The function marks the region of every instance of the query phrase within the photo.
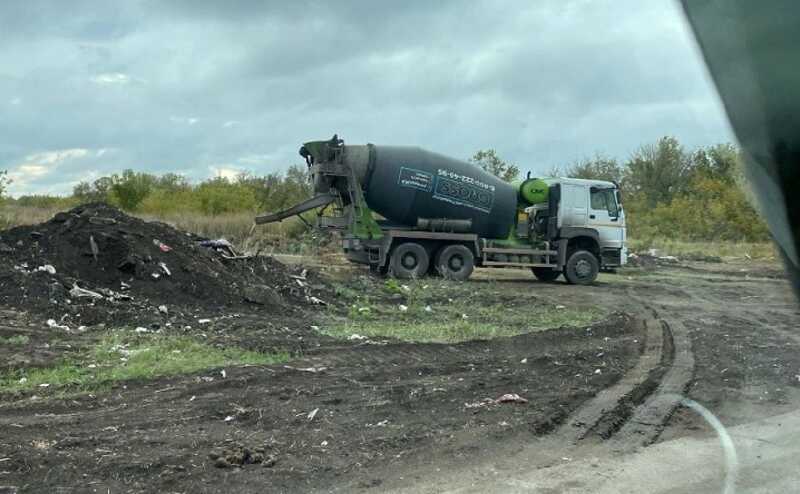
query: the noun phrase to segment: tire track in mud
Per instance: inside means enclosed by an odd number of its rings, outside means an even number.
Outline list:
[[[660,317],[656,310],[636,297],[629,291],[629,296],[639,305],[641,314],[648,314],[640,321],[645,327],[646,340],[644,350],[636,365],[616,384],[600,392],[569,417],[557,434],[576,446],[587,441],[603,442],[615,451],[623,451],[651,444],[656,441],[667,422],[678,406],[693,377],[694,369],[694,357],[688,332],[684,325],[676,319]]]

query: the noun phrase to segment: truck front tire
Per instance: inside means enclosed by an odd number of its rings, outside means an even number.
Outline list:
[[[429,265],[429,256],[427,251],[422,245],[412,242],[407,242],[399,245],[394,249],[391,255],[390,264],[391,272],[395,277],[403,279],[414,279],[421,278],[427,273]]]
[[[538,267],[531,268],[534,275],[538,280],[545,282],[551,282],[556,280],[562,273],[560,271],[550,268]]]
[[[457,244],[454,244],[443,247],[436,256],[435,263],[435,269],[446,279],[461,281],[467,280],[474,270],[474,256],[471,250],[463,245]]]
[[[564,270],[564,275],[569,284],[574,284],[585,285],[593,283],[596,279],[599,271],[599,262],[596,256],[590,252],[585,250],[577,250],[569,255]]]

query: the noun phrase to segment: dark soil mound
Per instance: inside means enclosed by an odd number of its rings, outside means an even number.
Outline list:
[[[201,246],[202,237],[177,230],[163,223],[142,221],[106,204],[85,204],[39,225],[18,227],[0,233],[0,305],[8,305],[55,317],[70,312],[86,324],[111,321],[121,322],[129,312],[140,313],[147,308],[150,313],[168,312],[173,308],[208,312],[239,307],[258,308],[273,312],[285,310],[298,303],[311,303],[316,301],[311,292],[314,283],[270,257],[231,258],[232,252]],[[76,289],[90,290],[94,295]]]

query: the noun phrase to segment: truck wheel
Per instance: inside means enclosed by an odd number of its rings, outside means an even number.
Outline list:
[[[468,279],[474,269],[474,256],[471,250],[464,245],[454,244],[442,248],[436,256],[435,267],[444,278],[460,281]]]
[[[391,270],[394,276],[402,279],[421,278],[427,273],[429,265],[429,256],[425,248],[419,244],[411,242],[399,244],[392,252],[390,264]]]
[[[583,285],[590,284],[596,280],[599,270],[599,263],[597,259],[591,252],[584,250],[577,250],[570,255],[564,268],[564,275],[569,284],[579,284]]]
[[[554,281],[561,275],[560,271],[550,268],[536,267],[531,268],[534,275],[538,280],[546,282],[550,282]]]

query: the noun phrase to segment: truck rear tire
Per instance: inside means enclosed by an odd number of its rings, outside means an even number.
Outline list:
[[[534,275],[538,280],[546,282],[551,282],[556,280],[562,273],[559,271],[551,268],[537,267],[531,268]]]
[[[390,266],[392,274],[397,278],[406,279],[412,279],[421,278],[427,273],[429,265],[429,256],[427,251],[422,245],[412,242],[407,242],[399,245],[394,249],[391,255]]]
[[[585,285],[593,283],[596,279],[599,271],[599,262],[596,256],[590,252],[585,250],[577,250],[569,255],[564,270],[564,275],[568,283],[573,284]]]
[[[466,281],[474,270],[474,256],[471,250],[463,245],[457,244],[454,244],[443,247],[436,256],[435,263],[435,267],[441,275],[446,279],[461,281]]]

